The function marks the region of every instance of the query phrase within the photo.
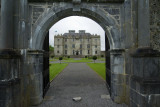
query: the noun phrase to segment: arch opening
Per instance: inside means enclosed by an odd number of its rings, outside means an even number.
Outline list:
[[[109,50],[110,50],[110,46],[109,41],[106,35],[107,35],[104,31],[104,35],[103,35],[100,37],[104,36],[103,38],[104,40],[103,45],[105,45],[104,48],[106,49],[102,50],[105,52],[103,53],[104,55],[105,56],[101,57],[102,54],[101,54],[98,56],[102,58],[103,59],[103,58],[106,59],[102,61],[104,61],[103,63],[107,64],[103,67],[105,67],[105,72],[109,72],[107,73],[105,73],[105,77],[109,78],[105,81],[108,83],[106,83],[108,87],[107,87],[109,90],[110,92],[110,79],[111,81],[110,77],[111,79],[110,66],[110,54],[108,54]],[[43,49],[45,52],[49,52],[49,51],[45,49],[48,49],[49,45],[48,40],[49,42],[48,36],[49,38],[49,33],[47,33],[45,37],[45,39],[43,43]],[[44,66],[48,64],[49,66],[49,59],[48,61],[49,57],[50,56],[43,55],[45,56],[44,59]],[[45,77],[43,81],[44,81],[44,86],[45,90],[47,90],[48,88],[48,84],[49,83],[45,82],[46,81]],[[75,56],[79,56],[80,52],[79,51],[75,51]],[[46,70],[47,72],[47,68],[43,70],[45,71],[43,74],[45,75]],[[59,55],[62,56],[66,56],[64,52],[63,51],[63,55]],[[101,26],[99,27],[102,29],[103,29]],[[98,23],[95,24],[99,25]],[[47,47],[47,48],[45,47],[46,45]],[[106,60],[107,63],[105,63]],[[87,19],[90,20],[92,19]],[[102,41],[101,39],[100,41]],[[45,92],[47,91],[43,91]],[[65,43],[65,40],[64,41]],[[54,56],[55,58],[55,55]],[[45,93],[44,94],[45,96]]]

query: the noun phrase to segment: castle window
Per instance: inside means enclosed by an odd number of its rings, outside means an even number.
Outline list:
[[[94,40],[97,42],[97,39]]]
[[[67,48],[67,45],[65,43],[65,48]]]
[[[67,54],[67,50],[65,50],[65,54]]]
[[[97,45],[95,45],[95,48],[97,48]]]
[[[88,54],[90,54],[90,50],[88,50]]]
[[[72,44],[72,48],[75,48],[75,44]]]
[[[90,44],[87,44],[87,48],[90,48]]]
[[[82,41],[82,38],[79,40]]]
[[[80,44],[80,48],[82,49],[82,44]]]
[[[59,45],[57,45],[57,48],[59,48]]]
[[[74,54],[74,49],[73,51],[73,56]]]
[[[88,37],[88,41],[89,43],[89,39]]]
[[[97,54],[97,51],[95,51],[95,54]]]
[[[56,52],[59,53],[59,51]]]
[[[58,40],[59,42],[59,39]]]
[[[65,37],[65,42],[67,42],[67,39]]]
[[[75,39],[73,37],[73,43]]]
[[[80,50],[80,54],[82,55],[82,50]]]

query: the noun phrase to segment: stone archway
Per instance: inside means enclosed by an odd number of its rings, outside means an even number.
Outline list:
[[[70,16],[75,16],[73,15],[80,16],[84,16],[89,18],[97,22],[104,30],[108,39],[110,47],[111,59],[111,78],[118,75],[119,77],[124,78],[125,78],[124,75],[125,74],[124,69],[124,54],[123,56],[124,48],[122,44],[124,44],[119,40],[121,40],[121,36],[120,29],[121,29],[117,21],[107,12],[100,8],[90,4],[81,4],[77,6],[80,8],[78,8],[72,4],[64,4],[62,5],[54,6],[50,9],[46,11],[41,15],[33,26],[33,34],[30,40],[30,44],[29,47],[34,50],[42,50],[43,45],[46,34],[52,25],[63,18]],[[111,79],[111,94],[112,98],[115,102],[120,103],[124,102],[124,98],[123,97],[125,93],[124,94],[125,86],[124,88],[124,83],[117,84],[117,83],[119,80],[118,76],[117,78]],[[118,95],[117,96],[117,91],[120,90],[120,94]],[[114,80],[116,79],[117,81]],[[39,99],[38,102],[40,101]]]
[[[110,49],[121,49],[122,47],[120,40],[120,29],[118,24],[116,20],[108,13],[102,9],[94,6],[95,5],[85,5],[83,4],[78,6],[80,7],[78,11],[75,11],[76,7],[72,4],[67,4],[65,5],[54,6],[49,10],[44,12],[34,25],[33,28],[33,34],[30,40],[30,45],[29,45],[31,49],[42,49],[43,42],[46,34],[52,25],[63,18],[70,16],[75,16],[73,15],[80,16],[84,16],[89,18],[97,22],[104,30],[107,34],[109,41],[110,45]]]
[[[151,36],[158,34],[158,27],[159,25],[157,20],[159,7],[157,7],[159,2],[154,0],[66,0],[13,0],[1,0],[1,6],[0,19],[1,17],[0,30],[1,33],[0,38],[0,94],[1,95],[0,102],[0,106],[9,107],[20,107],[24,106],[27,107],[31,104],[39,104],[43,98],[43,83],[42,79],[44,50],[43,49],[43,45],[45,40],[45,36],[52,25],[63,18],[74,15],[88,17],[100,24],[105,31],[109,41],[110,47],[110,54],[111,64],[105,66],[110,66],[111,70],[111,82],[109,81],[111,84],[111,96],[114,101],[118,103],[124,102],[132,107],[137,106],[145,106],[160,105],[158,99],[159,101],[160,92],[158,91],[160,82],[159,77],[160,77],[159,68],[160,53],[157,51],[152,49],[151,42],[156,43]],[[112,12],[118,12],[118,13],[112,15]],[[34,11],[37,16],[33,15]]]

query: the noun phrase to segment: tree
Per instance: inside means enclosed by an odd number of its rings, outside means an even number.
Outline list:
[[[97,56],[93,56],[94,64],[95,62],[95,61],[97,58]]]
[[[63,57],[59,57],[60,65],[61,63],[61,59],[62,61]]]
[[[54,47],[50,45],[49,46],[49,51],[54,51]]]

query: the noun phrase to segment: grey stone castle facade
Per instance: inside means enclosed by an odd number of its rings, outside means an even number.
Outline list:
[[[99,56],[101,52],[100,40],[100,36],[98,35],[91,35],[90,33],[86,33],[85,30],[79,30],[79,33],[75,33],[75,31],[73,30],[69,30],[69,32],[62,35],[58,35],[54,37],[54,52],[55,56],[66,56],[77,57],[92,56],[94,55]]]

